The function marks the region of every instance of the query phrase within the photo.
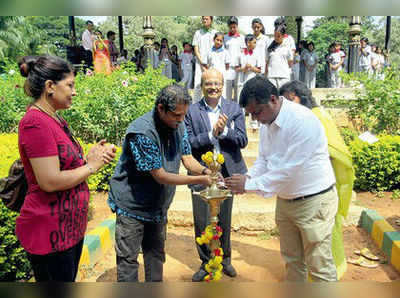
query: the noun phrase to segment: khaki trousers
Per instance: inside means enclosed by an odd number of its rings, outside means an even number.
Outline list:
[[[280,244],[281,254],[286,264],[286,281],[307,281],[309,274],[313,281],[337,281],[336,269],[332,254],[332,231],[338,206],[338,198],[335,186],[331,191],[301,200],[292,201],[278,198],[276,208],[276,221],[280,236]]]

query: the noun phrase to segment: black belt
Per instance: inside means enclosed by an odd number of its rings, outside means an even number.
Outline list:
[[[300,200],[304,200],[311,197],[318,195],[323,194],[331,190],[332,190],[332,189],[334,185],[332,185],[326,189],[323,190],[317,193],[312,194],[304,196],[298,197],[293,199],[287,200],[291,202],[292,202]]]

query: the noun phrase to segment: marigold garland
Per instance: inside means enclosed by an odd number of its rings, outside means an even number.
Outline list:
[[[215,225],[215,226],[210,224],[206,228],[201,237],[197,237],[196,240],[199,245],[207,244],[210,248],[215,247],[217,248],[211,250],[211,258],[205,266],[205,270],[209,273],[205,276],[204,281],[209,282],[214,282],[220,280],[222,276],[222,270],[223,268],[222,264],[223,256],[223,250],[220,246],[219,240],[222,234],[222,227]]]

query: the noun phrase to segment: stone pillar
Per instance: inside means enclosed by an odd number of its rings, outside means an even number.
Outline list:
[[[359,52],[360,44],[361,22],[361,17],[359,16],[351,16],[350,22],[349,37],[349,51],[348,68],[348,72],[351,73],[355,73],[359,71]]]
[[[146,55],[146,60],[145,67],[147,67],[147,62],[148,60],[153,67],[154,63],[153,50],[153,46],[155,35],[153,29],[151,16],[144,16],[143,18],[144,24],[143,22],[143,27],[144,31],[142,35],[144,39],[144,47]]]

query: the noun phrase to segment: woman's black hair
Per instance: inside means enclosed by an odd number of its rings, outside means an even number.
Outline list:
[[[268,47],[267,50],[269,53],[274,52],[279,45],[274,39]],[[282,24],[275,28],[275,31],[282,33],[280,34],[285,34],[286,30],[286,25]]]
[[[280,87],[279,91],[279,95],[283,96],[283,94],[287,92],[289,93],[293,92],[294,94],[300,98],[300,103],[310,109],[311,109],[318,106],[316,103],[315,99],[313,98],[311,90],[302,82],[297,80],[295,80],[286,83]]]
[[[69,75],[74,73],[71,65],[66,61],[56,56],[44,55],[39,56],[27,56],[23,57],[18,61],[18,65],[21,75],[27,78],[25,82],[24,89],[27,95],[32,97],[36,100],[39,99],[45,90],[45,82],[49,80],[56,83],[64,79]]]

